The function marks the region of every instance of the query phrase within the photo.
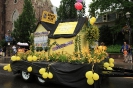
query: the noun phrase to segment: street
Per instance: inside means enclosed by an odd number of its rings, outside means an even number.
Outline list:
[[[53,84],[43,85],[38,84],[36,80],[32,80],[34,81],[32,83],[28,83],[22,80],[20,75],[15,75],[11,72],[4,71],[3,68],[4,64],[1,63],[0,66],[0,88],[71,88],[69,87],[58,85]],[[106,77],[108,78],[104,78],[101,83],[101,88],[133,88],[133,77]],[[130,65],[121,61],[118,60],[118,61],[115,62],[117,66],[123,67],[122,66],[126,68],[130,68],[132,65],[132,64]],[[118,62],[119,61],[119,64]]]
[[[66,88],[66,86],[63,86],[54,84],[50,85],[51,84],[46,85],[42,85],[38,84],[36,80],[34,80],[30,83],[28,83],[24,81],[23,80],[20,75],[15,75],[11,72],[4,71],[3,69],[3,65],[0,65],[0,80],[1,78],[0,83],[0,88]]]

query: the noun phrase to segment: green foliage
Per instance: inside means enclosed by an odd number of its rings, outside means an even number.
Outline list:
[[[0,47],[6,46],[6,42],[4,38],[3,40],[0,41]]]
[[[41,47],[36,47],[36,51],[42,51],[44,49]]]
[[[133,8],[133,3],[130,2],[132,1],[126,0],[92,0],[92,2],[89,7],[89,12],[94,14],[97,13],[95,14],[100,14],[106,12],[119,12],[117,11],[122,12],[126,13],[127,11],[132,12],[132,9],[130,8]]]
[[[83,31],[85,31],[85,40],[88,41],[89,45],[93,45],[95,41],[98,41],[100,35],[99,34],[99,30],[97,26],[95,25],[90,25],[89,27],[87,26],[83,27]]]
[[[74,6],[76,0],[61,0],[60,5],[60,6],[57,12],[58,16],[58,20],[64,20],[69,19],[73,19],[77,17],[77,12]]]
[[[75,49],[74,47],[75,51],[76,52],[81,52],[81,37],[80,36],[82,35],[77,35],[75,39]]]
[[[65,54],[61,54],[58,58],[58,61],[61,62],[68,62],[68,59],[66,55]]]
[[[109,45],[111,46],[107,46],[107,52],[110,53],[120,53],[121,45]]]
[[[77,19],[75,18],[80,17],[84,15],[85,13],[85,4],[86,3],[82,2],[83,8],[82,10],[78,11],[78,15],[77,12],[77,11],[74,5],[76,2],[76,0],[61,0],[59,9],[57,9],[58,18],[56,19],[60,20],[73,19]]]
[[[31,33],[30,37],[29,40],[30,38],[30,42],[31,46],[30,44],[30,49],[33,53],[34,51],[34,35],[35,34]]]
[[[132,11],[133,5],[133,1],[129,0],[92,0],[92,2],[89,6],[89,12],[91,16],[96,16],[94,17],[99,16],[100,16],[106,13],[109,14],[111,13],[118,14],[118,15],[121,14],[121,16],[115,19],[115,23],[112,27],[111,25],[111,31],[112,29],[111,33],[113,36],[113,38],[116,38],[115,34],[116,35],[118,35],[119,32],[121,32],[121,30],[127,23],[127,19],[125,14],[127,13],[125,12],[130,12],[131,14],[129,15],[131,15],[129,19],[129,23],[131,28],[133,27],[133,20],[131,20],[133,16],[133,9]],[[107,18],[111,19],[110,17]]]
[[[102,42],[103,42],[107,45],[112,44],[113,39],[112,36],[111,31],[109,26],[105,25],[104,25],[99,28],[100,32],[100,36],[99,41]]]
[[[24,42],[31,43],[29,38],[31,33],[33,33],[35,30],[35,25],[36,27],[35,23],[36,23],[35,13],[33,9],[33,7],[31,1],[32,0],[24,0],[24,7],[22,13],[19,17],[15,22],[14,25],[15,23],[15,28],[12,33],[12,35],[15,39],[17,42]]]

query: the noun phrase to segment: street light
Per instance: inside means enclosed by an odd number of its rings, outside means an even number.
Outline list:
[[[10,41],[11,43],[10,39],[10,35],[11,31],[10,30],[6,31],[8,32],[8,56],[10,56]]]
[[[126,15],[127,20],[128,18],[127,24],[129,31],[129,44],[130,46],[130,41],[131,31],[129,21],[130,16],[130,12],[127,12]]]

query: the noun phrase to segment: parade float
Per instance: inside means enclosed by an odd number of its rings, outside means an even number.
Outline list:
[[[48,82],[49,83],[54,83],[62,85],[64,85],[76,88],[100,88],[100,79],[104,76],[103,73],[104,70],[107,75],[109,73],[108,72],[112,71],[114,66],[114,59],[112,58],[107,58],[108,55],[106,51],[106,46],[102,46],[94,45],[95,43],[99,38],[99,32],[98,28],[94,24],[96,20],[95,16],[90,18],[90,19],[86,17],[82,17],[75,20],[57,21],[55,21],[56,17],[55,15],[48,12],[44,11],[42,16],[42,20],[37,25],[35,33],[31,34],[30,38],[32,42],[30,46],[30,50],[29,50],[25,52],[19,52],[15,55],[11,57],[11,60],[9,64],[4,66],[3,69],[9,71],[7,72],[12,72],[15,74],[21,74],[21,75],[23,79],[24,80],[28,82],[33,81],[31,80],[35,78],[37,79],[39,83],[44,84]],[[83,9],[82,8],[82,4],[80,2],[76,2],[78,3],[75,3],[75,8],[79,10]],[[90,48],[91,44],[92,45],[96,46],[94,48]]]
[[[3,69],[8,71],[11,72],[11,71],[15,74],[21,74],[22,78],[26,81],[31,81],[35,76],[39,83],[44,84],[48,82],[78,88],[84,87],[85,88],[99,88],[100,83],[99,79],[103,69],[110,70],[111,70],[114,65],[114,59],[112,58],[108,59],[105,63],[105,58],[107,58],[106,48],[107,47],[103,46],[94,45],[97,46],[93,49],[89,48],[90,45],[94,44],[94,41],[98,40],[99,36],[99,32],[98,28],[94,25],[93,25],[96,20],[93,16],[90,20],[86,17],[82,17],[77,20],[69,21],[68,20],[63,22],[57,21],[54,23],[50,23],[43,21],[39,22],[36,28],[35,34],[31,34],[31,41],[35,41],[30,46],[30,50],[29,50],[25,52],[19,52],[14,56],[11,57],[11,63],[3,67]],[[44,12],[45,15],[50,13]],[[34,46],[34,50],[32,52],[32,50]],[[37,49],[40,48],[42,49]]]

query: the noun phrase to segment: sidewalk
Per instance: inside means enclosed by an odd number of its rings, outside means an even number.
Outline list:
[[[0,56],[0,65],[4,65],[9,63],[10,62],[10,58],[12,57],[8,56],[5,57],[1,56]]]
[[[127,63],[123,62],[123,59],[113,59],[115,60],[114,65],[115,63],[115,67],[123,68],[133,70],[133,63]]]

